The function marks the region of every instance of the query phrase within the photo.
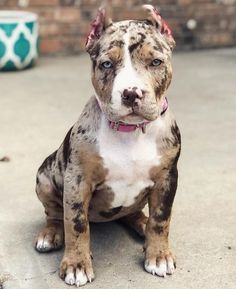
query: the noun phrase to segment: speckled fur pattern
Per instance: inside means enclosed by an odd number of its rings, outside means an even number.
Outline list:
[[[90,237],[89,222],[105,222],[118,219],[134,229],[137,233],[145,238],[145,270],[154,275],[163,276],[174,273],[175,259],[169,248],[168,239],[171,210],[175,195],[178,177],[177,164],[180,153],[180,133],[173,115],[169,109],[161,116],[161,106],[172,77],[171,54],[174,44],[172,36],[163,32],[162,23],[156,10],[148,4],[145,8],[148,12],[145,19],[123,21],[115,23],[107,22],[104,11],[100,10],[86,45],[92,61],[92,81],[96,94],[90,98],[77,122],[72,126],[58,150],[45,159],[37,173],[36,192],[45,209],[46,225],[40,232],[36,240],[36,249],[42,253],[61,248],[65,243],[65,252],[60,268],[60,276],[67,284],[81,286],[94,279],[90,247]],[[141,129],[128,133],[111,130],[107,120],[120,121],[131,124],[149,120],[145,134]],[[122,102],[122,92],[130,86],[144,93],[137,105],[132,107]],[[149,217],[145,216],[142,210],[147,203],[149,207]],[[102,66],[105,61],[112,61],[112,67],[107,69]],[[156,67],[151,64],[154,59],[160,60],[160,64]]]

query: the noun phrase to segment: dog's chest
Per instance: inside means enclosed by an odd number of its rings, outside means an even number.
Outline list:
[[[114,194],[114,198],[110,207],[117,207],[121,206],[126,207],[133,205],[137,196],[146,188],[154,185],[150,178],[150,169],[155,166],[158,166],[160,162],[160,156],[157,151],[157,147],[155,139],[153,136],[143,134],[139,132],[126,133],[122,132],[114,132],[109,128],[101,127],[98,140],[99,144],[99,153],[103,160],[103,165],[108,171],[106,179],[106,185],[110,187]]]

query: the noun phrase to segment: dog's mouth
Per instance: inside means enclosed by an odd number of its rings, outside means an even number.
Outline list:
[[[155,114],[151,111],[146,111],[142,109],[139,107],[134,107],[132,108],[132,112],[130,112],[127,116],[131,118],[138,118],[142,120],[143,121],[152,121],[153,119],[153,114]]]
[[[120,121],[125,123],[134,124],[143,123],[141,122],[150,121],[145,117],[139,112],[133,111],[132,111],[132,112],[122,117]]]
[[[135,117],[140,116],[140,114],[136,112],[132,111],[134,112],[132,112],[129,114],[127,115],[130,117]]]
[[[113,109],[113,108],[109,106],[105,106],[103,111],[109,120],[113,122],[121,122],[129,124],[138,124],[140,123],[154,121],[158,116],[158,109],[157,111],[156,106],[153,105],[151,106],[151,107],[148,105],[144,106],[123,107],[119,110]]]

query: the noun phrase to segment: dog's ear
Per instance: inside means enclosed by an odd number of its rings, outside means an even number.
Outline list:
[[[89,52],[94,45],[101,36],[107,27],[111,24],[112,24],[111,14],[108,8],[102,7],[100,7],[97,13],[96,19],[92,22],[91,27],[91,29],[87,37],[86,46],[86,50]]]
[[[147,4],[142,6],[144,10],[148,12],[149,15],[148,20],[150,20],[152,23],[165,38],[171,49],[172,50],[174,49],[175,45],[175,41],[173,37],[172,32],[170,28],[166,22],[161,16],[158,10],[154,7],[151,5]]]

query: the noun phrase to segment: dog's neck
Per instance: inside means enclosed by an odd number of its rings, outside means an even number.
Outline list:
[[[144,134],[146,131],[146,126],[151,122],[149,121],[145,121],[141,123],[135,124],[130,124],[122,122],[115,122],[108,120],[109,126],[112,129],[116,131],[123,132],[127,133],[132,132],[138,129],[141,129]],[[166,111],[168,108],[168,101],[166,97],[165,96],[162,106],[162,110],[160,115],[162,116]]]

